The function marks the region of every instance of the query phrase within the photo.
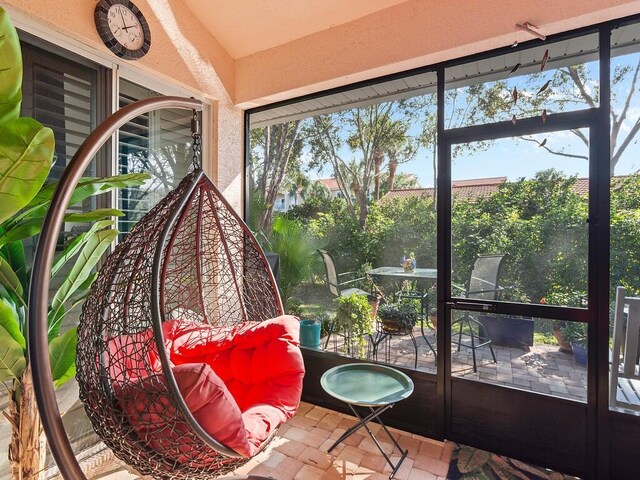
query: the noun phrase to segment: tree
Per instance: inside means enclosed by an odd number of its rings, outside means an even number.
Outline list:
[[[449,89],[445,91],[446,116],[444,120],[446,130],[482,123],[487,123],[493,120],[502,112],[511,108],[510,94],[505,93],[504,82],[496,82],[492,84],[474,84],[469,86]],[[417,138],[419,145],[425,149],[430,158],[433,174],[433,184],[437,186],[437,94],[428,94],[423,97],[424,107],[422,111],[421,130]],[[452,151],[452,159],[467,151],[474,151],[485,150],[491,145],[492,141],[479,141],[472,144],[454,144]],[[435,211],[436,190],[434,188],[432,206]]]
[[[250,155],[253,173],[253,194],[261,198],[265,208],[260,213],[257,225],[258,229],[267,235],[271,230],[274,204],[287,176],[293,177],[295,172],[300,170],[300,156],[302,152],[303,140],[300,135],[301,120],[296,120],[254,129],[250,131],[251,147]]]
[[[360,225],[364,226],[367,214],[370,194],[377,200],[380,196],[380,178],[385,160],[388,162],[391,186],[399,163],[408,161],[415,155],[415,145],[408,133],[412,119],[416,114],[417,102],[412,100],[401,100],[352,109],[341,112],[313,117],[307,130],[313,158],[309,166],[320,169],[329,164],[350,212],[359,220]],[[344,149],[348,149],[356,157],[351,159],[344,158]]]
[[[520,115],[529,116],[542,114],[543,103],[552,107],[546,109],[546,114],[565,111],[569,108],[597,108],[601,89],[596,79],[586,63],[559,67],[551,76],[549,86],[542,94],[523,96],[518,102]],[[613,67],[611,72],[610,147],[610,175],[614,175],[616,167],[625,151],[633,144],[640,128],[640,116],[632,114],[637,108],[635,97],[638,91],[638,78],[640,71],[640,59],[620,62]],[[575,154],[560,148],[554,148],[540,140],[525,136],[523,140],[533,142],[553,155],[588,160],[588,156]],[[544,73],[529,75],[525,83],[527,90],[536,91],[544,81]],[[570,131],[578,141],[588,147],[590,139],[579,129],[571,129]]]

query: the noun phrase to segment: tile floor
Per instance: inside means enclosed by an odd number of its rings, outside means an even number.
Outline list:
[[[356,422],[354,417],[303,402],[294,418],[279,429],[277,434],[266,449],[242,467],[224,478],[253,474],[280,480],[387,480],[391,470],[373,442],[365,432],[356,432],[328,454],[326,450],[344,431]],[[391,432],[402,447],[409,451],[395,477],[399,480],[445,480],[453,447],[452,443],[442,442],[390,428]],[[134,474],[125,464],[115,457],[93,433],[95,440],[94,445],[77,456],[87,478],[105,480],[153,480]],[[384,441],[386,435],[376,423],[369,423],[369,427],[377,436],[386,452],[392,452],[392,443]],[[62,480],[50,459],[52,467],[44,477],[48,480]],[[75,424],[88,423],[81,408],[75,410],[81,417],[73,419]],[[394,463],[400,458],[397,450],[390,455]]]
[[[254,474],[284,480],[381,480],[388,479],[391,469],[366,432],[356,432],[328,454],[326,450],[345,430],[355,423],[355,419],[350,416],[307,403],[302,403],[296,416],[289,422],[281,427],[276,438],[272,441],[268,448],[234,473],[238,475]],[[400,445],[410,451],[395,476],[397,480],[422,480],[445,479],[453,446],[451,443],[438,441],[394,429],[390,429]],[[376,435],[381,428],[378,424],[369,424],[387,453],[391,451],[393,445],[384,441],[386,434]],[[390,458],[394,463],[398,460],[399,454],[396,449]]]

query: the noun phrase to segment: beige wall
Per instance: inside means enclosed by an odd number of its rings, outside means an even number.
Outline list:
[[[210,143],[212,156],[211,173],[236,209],[241,207],[243,174],[243,112],[233,104],[234,70],[233,61],[211,35],[184,5],[182,1],[154,0],[136,0],[136,4],[143,12],[149,23],[152,34],[152,45],[148,55],[134,62],[120,60],[103,45],[96,31],[93,17],[96,0],[2,0],[1,4],[15,19],[15,24],[38,25],[42,30],[61,34],[61,38],[67,37],[83,45],[89,50],[124,65],[129,71],[138,69],[146,75],[169,84],[176,83],[198,92],[213,105],[213,133]]]
[[[235,99],[237,104],[246,108],[405,70],[512,44],[516,38],[521,41],[533,39],[528,33],[516,31],[515,24],[528,21],[539,26],[544,34],[552,34],[640,12],[640,2],[625,0],[408,0],[408,1],[348,23],[263,51],[235,60]]]

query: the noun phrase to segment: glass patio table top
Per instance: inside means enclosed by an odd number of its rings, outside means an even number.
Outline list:
[[[365,363],[354,363],[337,366],[324,373],[321,379],[321,386],[328,394],[351,405],[374,407],[392,404],[410,396],[414,388],[414,384],[408,376],[396,369],[380,365]]]
[[[367,275],[376,276],[385,276],[397,278],[418,280],[421,279],[430,279],[435,280],[437,277],[437,270],[429,268],[416,268],[412,271],[406,271],[401,267],[377,267],[366,272]]]

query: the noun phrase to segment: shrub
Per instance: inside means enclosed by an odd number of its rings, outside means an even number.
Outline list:
[[[364,357],[365,337],[373,332],[372,317],[372,308],[366,295],[352,294],[352,295],[340,297],[335,300],[337,307],[335,318],[337,327],[340,331],[345,333],[350,341],[354,341],[359,349],[360,356]],[[347,349],[351,346],[347,342]]]

